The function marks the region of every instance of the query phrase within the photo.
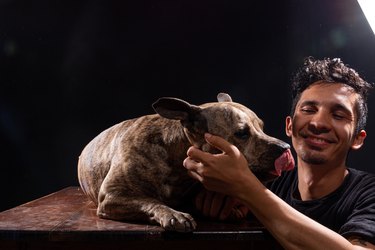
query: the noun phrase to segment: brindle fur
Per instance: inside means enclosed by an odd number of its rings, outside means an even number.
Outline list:
[[[190,214],[176,209],[188,206],[198,183],[187,175],[187,171],[182,165],[187,150],[192,144],[206,151],[215,152],[204,140],[203,136],[205,132],[221,136],[239,148],[249,162],[249,166],[258,177],[264,180],[270,177],[268,173],[274,169],[274,161],[279,156],[290,146],[284,142],[263,133],[263,123],[254,112],[241,104],[233,102],[229,95],[222,93],[218,95],[218,102],[208,103],[199,106],[193,105],[176,98],[161,98],[153,104],[153,109],[158,113],[124,121],[109,128],[98,135],[84,148],[79,158],[78,167],[78,175],[80,184],[84,192],[98,205],[97,211],[98,217],[117,220],[142,221],[159,224],[165,229],[186,232],[196,229],[196,222]]]

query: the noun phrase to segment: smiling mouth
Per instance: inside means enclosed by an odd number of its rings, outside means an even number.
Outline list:
[[[314,149],[319,150],[323,149],[329,146],[331,144],[335,142],[332,140],[327,139],[313,136],[309,135],[304,135],[306,136],[303,136],[305,143],[310,147]]]
[[[336,142],[331,138],[322,137],[314,135],[313,135],[310,133],[302,132],[301,131],[300,136],[304,139],[309,143],[319,145],[326,145]]]
[[[310,141],[317,144],[328,144],[331,142],[325,139],[321,138],[320,138],[309,136],[306,138],[309,142]]]

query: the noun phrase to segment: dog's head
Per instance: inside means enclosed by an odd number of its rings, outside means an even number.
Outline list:
[[[219,93],[217,97],[218,102],[207,103],[199,106],[193,105],[183,100],[169,97],[164,97],[157,100],[153,105],[154,110],[163,117],[170,119],[180,120],[184,128],[187,137],[191,144],[205,151],[217,154],[218,150],[209,145],[204,139],[204,133],[208,132],[221,137],[237,147],[247,159],[250,168],[260,180],[265,181],[272,179],[281,174],[281,170],[291,170],[294,166],[294,161],[290,151],[290,145],[278,139],[265,134],[263,130],[263,123],[253,111],[243,105],[232,101],[231,97],[227,94],[223,93]]]

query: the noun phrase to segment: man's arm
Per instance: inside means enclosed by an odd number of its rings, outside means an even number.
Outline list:
[[[235,197],[242,201],[285,249],[375,249],[374,245],[359,238],[346,239],[337,233],[327,228],[299,212],[290,206],[264,186],[253,174],[247,166],[246,160],[236,147],[216,136],[206,138],[208,142],[222,151],[224,153],[214,155],[204,152],[192,147],[188,152],[188,157],[184,162],[184,166],[189,170],[189,174],[194,178],[202,182],[207,189]]]
[[[253,213],[258,219],[270,232],[279,242],[285,249],[375,249],[374,245],[359,238],[346,239],[337,233],[327,228],[299,212],[290,206],[269,190],[264,187],[261,183],[257,183],[256,186],[250,185],[246,188],[253,189],[248,194],[242,193],[240,199],[246,203]]]

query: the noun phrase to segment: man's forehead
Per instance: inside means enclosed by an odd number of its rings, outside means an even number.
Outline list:
[[[348,109],[353,109],[359,96],[354,90],[354,89],[347,85],[340,83],[336,83],[318,82],[311,85],[306,89],[302,93],[299,101],[299,105],[308,103],[312,105],[312,104],[319,105],[327,104],[333,106],[342,106]]]
[[[301,95],[301,99],[304,99],[315,98],[318,100],[326,98],[329,99],[331,98],[350,99],[356,100],[359,96],[352,87],[342,83],[336,83],[324,82],[321,81],[314,83],[304,90]]]

